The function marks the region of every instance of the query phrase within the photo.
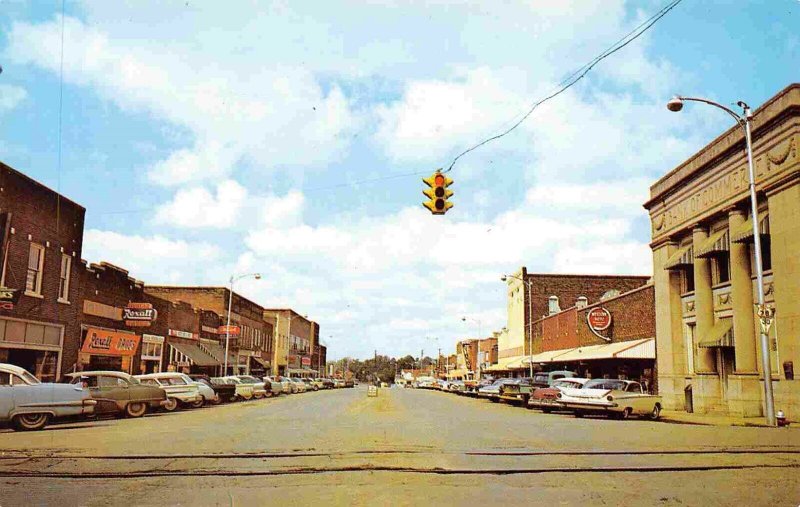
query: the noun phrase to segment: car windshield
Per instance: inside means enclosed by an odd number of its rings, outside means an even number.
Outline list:
[[[584,385],[584,389],[594,389],[617,390],[624,390],[627,384],[626,382],[620,380],[606,379],[594,379],[589,381]]]

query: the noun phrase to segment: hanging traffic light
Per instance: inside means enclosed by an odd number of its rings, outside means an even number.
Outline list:
[[[448,188],[454,181],[443,174],[438,169],[433,175],[427,178],[423,178],[423,182],[431,188],[423,190],[423,194],[429,198],[429,200],[421,203],[435,215],[444,215],[449,209],[453,207],[453,203],[447,200],[454,194]]]

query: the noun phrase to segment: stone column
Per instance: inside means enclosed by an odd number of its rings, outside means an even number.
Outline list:
[[[751,264],[748,243],[730,243],[731,291],[733,318],[733,325],[735,344],[735,373],[753,373],[757,371],[757,346],[755,328],[753,298],[753,286],[751,278]],[[734,209],[729,212],[729,229],[732,234],[741,229],[745,221],[745,213],[738,209]]]
[[[695,298],[696,318],[696,336],[697,342],[711,338],[710,333],[714,325],[713,299],[710,261],[706,258],[694,257]],[[716,371],[715,350],[713,349],[696,347],[696,357],[695,368],[698,373],[712,373]],[[693,247],[696,253],[708,238],[708,230],[698,225],[693,228]]]

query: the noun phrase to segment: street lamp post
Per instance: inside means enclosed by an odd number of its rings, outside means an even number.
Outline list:
[[[533,364],[532,360],[533,356],[532,349],[533,325],[532,302],[533,297],[532,288],[532,281],[523,279],[514,275],[503,275],[500,280],[506,282],[510,278],[515,278],[528,286],[528,327],[529,355],[529,372],[530,378],[533,378]]]
[[[257,280],[261,279],[261,273],[252,273],[237,276],[233,275],[230,277],[229,284],[230,284],[229,291],[229,298],[227,315],[225,348],[224,367],[224,375],[228,375],[228,361],[229,349],[230,327],[232,300],[234,282],[247,277],[252,277]]]
[[[763,284],[763,274],[761,241],[759,228],[752,147],[751,127],[752,113],[748,105],[743,100],[736,103],[744,111],[740,115],[725,106],[710,100],[702,98],[676,96],[667,103],[667,107],[670,111],[677,112],[682,110],[684,101],[691,101],[704,103],[721,109],[734,118],[739,126],[743,128],[745,137],[748,168],[750,201],[753,226],[754,242],[754,253],[756,268],[758,304],[758,312],[762,322],[760,333],[760,344],[762,359],[762,368],[764,372],[764,385],[767,425],[776,426],[775,412],[768,339],[765,319],[767,315],[771,316],[771,312],[766,308]]]
[[[480,354],[480,345],[482,334],[482,325],[481,320],[470,317],[463,316],[461,321],[465,322],[468,318],[474,322],[477,322],[479,331],[476,346],[476,355],[475,380],[478,381],[480,380],[481,371]]]

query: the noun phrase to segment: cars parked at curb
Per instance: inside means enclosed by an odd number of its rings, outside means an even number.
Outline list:
[[[183,406],[189,406],[193,408],[199,408],[204,405],[205,400],[201,393],[199,388],[189,377],[184,374],[175,372],[166,372],[133,376],[142,384],[159,387],[163,389],[167,395],[167,403],[163,404],[163,409],[169,412],[175,411]]]
[[[552,386],[557,381],[564,378],[576,378],[578,375],[574,372],[567,370],[555,370],[557,371],[545,372],[538,372],[534,374],[532,382],[534,388],[547,387]]]
[[[533,379],[529,377],[524,377],[520,378],[517,378],[515,382],[502,384],[499,389],[499,399],[522,406],[526,405],[533,389]]]
[[[205,398],[208,392],[201,386],[205,386],[213,392],[213,396],[211,400],[206,399],[206,401],[215,404],[231,401],[235,392],[235,387],[231,384],[220,383],[216,384],[207,375],[197,374],[189,374],[188,377],[198,384],[201,393]]]
[[[265,386],[265,382],[255,377],[248,375],[237,375],[233,377],[237,379],[243,384],[248,384],[252,386],[253,394],[253,398],[258,399],[262,398],[267,397],[267,390]],[[270,388],[270,397],[271,395],[271,386]]]
[[[210,379],[213,381],[216,379],[223,382],[229,383],[234,385],[234,393],[233,400],[251,400],[254,396],[254,387],[252,384],[243,382],[238,378],[234,376],[227,376],[225,377],[219,377]]]
[[[42,430],[52,419],[70,416],[93,415],[97,403],[88,390],[78,385],[43,383],[25,369],[10,364],[0,363],[0,422],[10,422],[13,429],[19,431]]]
[[[581,389],[590,379],[573,377],[575,378],[563,378],[556,381],[552,386],[546,387],[541,387],[534,390],[527,404],[527,408],[536,408],[543,412],[548,413],[554,410],[565,409],[558,401],[557,396],[563,388]]]
[[[639,382],[627,380],[601,379],[594,379],[585,383],[581,389],[561,388],[557,398],[562,406],[572,409],[576,417],[581,417],[587,413],[603,413],[621,419],[626,419],[633,415],[643,415],[655,420],[660,417],[662,406],[661,396],[646,393]]]
[[[96,402],[95,415],[108,414],[123,415],[134,418],[144,416],[148,410],[162,407],[169,404],[166,391],[160,387],[141,384],[138,379],[126,373],[115,371],[84,371],[65,375],[73,385],[80,385],[88,389],[91,396]]]
[[[481,398],[487,398],[494,402],[500,401],[501,387],[510,384],[516,383],[519,379],[509,378],[501,378],[496,380],[491,384],[479,388],[477,396]]]
[[[267,393],[267,397],[280,396],[283,392],[283,387],[282,383],[267,376],[262,379],[264,383]]]
[[[298,378],[289,378],[289,381],[292,382],[296,390],[295,392],[300,393],[305,393],[308,389],[308,388],[305,382]]]

